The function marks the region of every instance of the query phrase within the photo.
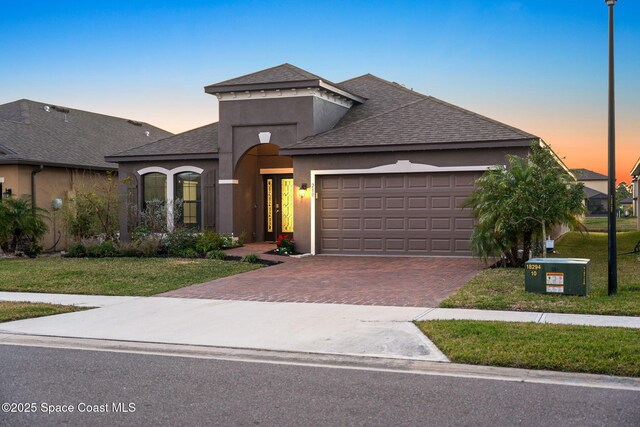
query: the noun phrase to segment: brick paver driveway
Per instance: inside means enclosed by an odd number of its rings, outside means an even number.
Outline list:
[[[179,289],[160,295],[170,297],[290,302],[329,303],[399,306],[433,307],[464,284],[482,269],[482,265],[475,259],[393,257],[359,257],[315,256],[298,259],[289,259],[284,263],[237,275]]]

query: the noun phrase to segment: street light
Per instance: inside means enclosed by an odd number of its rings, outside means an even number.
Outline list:
[[[615,175],[616,171],[615,164],[615,107],[614,64],[614,6],[617,0],[604,0],[608,7],[609,17],[609,76],[608,99],[608,195],[609,199],[608,214],[608,295],[614,295],[617,291],[617,258],[616,230]]]

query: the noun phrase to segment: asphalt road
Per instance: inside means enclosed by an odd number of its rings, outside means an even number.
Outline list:
[[[35,413],[0,413],[0,425],[152,425],[357,425],[376,426],[405,425],[487,425],[596,426],[640,425],[640,392],[570,386],[508,382],[504,381],[343,369],[107,352],[0,345],[0,402],[16,403],[15,407],[35,409]],[[46,414],[43,409],[56,411],[71,408],[75,411]],[[89,408],[108,412],[86,412]]]

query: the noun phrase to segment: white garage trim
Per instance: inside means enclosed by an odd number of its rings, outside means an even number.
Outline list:
[[[160,173],[166,175],[167,185],[166,195],[167,203],[167,226],[168,230],[173,230],[174,212],[173,213],[174,187],[174,175],[184,172],[193,172],[201,175],[204,171],[204,169],[194,166],[182,166],[174,168],[170,170],[162,167],[153,166],[141,169],[136,172],[141,176],[151,173]],[[144,181],[142,181],[142,185],[144,185]],[[144,199],[144,192],[143,197]]]
[[[329,175],[350,175],[373,174],[406,173],[421,173],[430,172],[434,173],[441,172],[471,172],[486,171],[496,166],[448,166],[442,167],[431,165],[417,163],[413,163],[408,160],[399,160],[394,164],[384,165],[366,169],[342,169],[320,170],[311,170],[310,174],[311,186],[311,235],[311,254],[316,256],[316,237],[315,233],[316,227],[316,200],[317,196],[316,189],[316,176]]]

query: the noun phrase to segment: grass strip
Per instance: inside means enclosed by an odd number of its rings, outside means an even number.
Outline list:
[[[169,258],[101,258],[97,259],[81,258],[44,257],[35,259],[16,259],[0,261],[0,291],[61,293],[132,296],[148,296],[179,288],[245,272],[263,267],[262,265],[220,260]]]
[[[86,309],[74,306],[61,305],[41,303],[17,302],[12,302],[0,301],[0,322],[5,322],[24,319],[51,315],[78,311]]]
[[[468,364],[601,374],[640,377],[640,330],[627,328],[601,327],[524,323],[457,320],[436,320],[415,323],[453,362]]]

